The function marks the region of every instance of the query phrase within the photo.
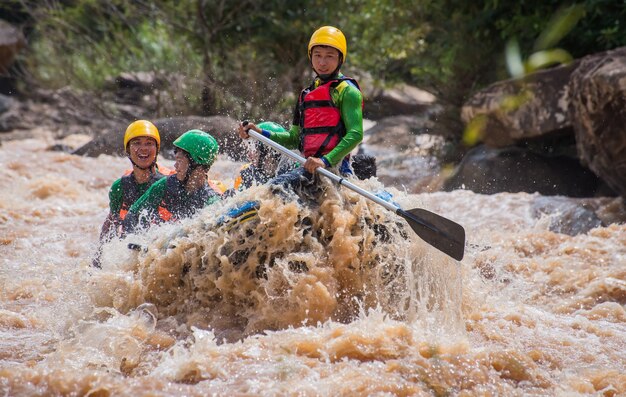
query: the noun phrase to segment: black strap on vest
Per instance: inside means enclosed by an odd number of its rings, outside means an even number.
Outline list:
[[[314,100],[316,101],[312,101],[304,102],[302,106],[303,110],[311,108],[326,107],[335,107],[334,103],[330,100]]]
[[[167,176],[166,190],[161,205],[171,213],[177,219],[188,217],[192,215],[198,210],[204,207],[209,198],[219,194],[207,184],[189,195],[185,189],[185,183],[178,180],[175,175]]]
[[[128,209],[144,192],[139,192],[139,185],[136,181],[132,173],[121,178],[122,198],[122,209]],[[154,183],[165,176],[158,171],[158,170],[151,174],[151,176],[147,183],[149,187]]]
[[[340,139],[345,135],[345,126],[342,120],[336,127],[329,130],[327,129],[325,130],[329,131],[325,139],[316,152],[313,156],[319,158],[324,152],[326,148],[333,136],[339,135]]]

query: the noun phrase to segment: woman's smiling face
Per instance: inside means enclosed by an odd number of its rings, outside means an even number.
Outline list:
[[[155,139],[148,137],[142,137],[133,138],[129,143],[129,155],[134,164],[142,168],[148,168],[156,161],[157,151],[157,144]]]

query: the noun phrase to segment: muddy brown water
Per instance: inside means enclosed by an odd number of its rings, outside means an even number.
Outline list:
[[[329,190],[319,206],[281,200],[260,186],[179,224],[153,228],[150,232],[106,245],[102,271],[89,267],[101,224],[107,212],[109,186],[127,167],[127,160],[108,156],[86,158],[48,151],[45,139],[4,142],[0,151],[0,394],[14,396],[81,395],[100,396],[135,395],[356,395],[609,396],[626,395],[626,224],[612,224],[575,237],[549,232],[550,217],[534,218],[530,207],[538,195],[505,193],[488,196],[464,191],[410,195],[388,188],[403,208],[422,207],[459,222],[467,229],[468,243],[465,259],[459,263],[432,249],[412,233],[404,234],[398,218],[349,192]],[[228,233],[213,226],[221,212],[250,198],[264,203],[257,220]],[[212,168],[211,176],[231,184],[238,165],[222,159]],[[387,225],[389,237],[383,242],[368,220]],[[147,252],[127,250],[130,240],[147,247]],[[361,185],[373,191],[385,188],[374,180]],[[272,261],[261,277],[252,273],[260,263],[268,264]],[[605,199],[605,212],[623,208]],[[301,222],[304,217],[312,221],[312,230]]]

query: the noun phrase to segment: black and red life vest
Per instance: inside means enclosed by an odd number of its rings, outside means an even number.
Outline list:
[[[158,208],[158,216],[161,221],[172,221],[190,216],[200,209],[205,207],[208,200],[213,197],[217,196],[221,196],[221,192],[210,186],[208,183],[201,188],[190,194],[185,189],[184,184],[177,179],[175,174],[167,177],[165,193],[161,202]]]
[[[354,79],[346,77],[341,77],[326,82],[315,87],[315,83],[301,92],[298,105],[298,111],[300,115],[301,138],[300,145],[300,149],[306,159],[311,156],[316,157],[320,157],[328,153],[337,146],[341,139],[346,134],[346,129],[341,117],[340,109],[333,103],[330,90],[336,87],[344,81],[352,82],[356,87],[360,89],[359,85]]]
[[[121,177],[122,202],[119,213],[119,217],[122,221],[127,216],[128,211],[132,205],[146,190],[140,191],[139,186],[132,173]],[[153,183],[166,176],[157,170],[151,176],[146,185],[150,187]]]

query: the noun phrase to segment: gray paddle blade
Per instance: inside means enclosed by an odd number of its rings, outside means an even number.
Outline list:
[[[426,242],[441,251],[453,258],[459,261],[463,259],[465,246],[465,231],[462,226],[446,218],[426,210],[419,208],[407,210],[398,209],[396,213],[406,219],[409,224],[416,234]]]

